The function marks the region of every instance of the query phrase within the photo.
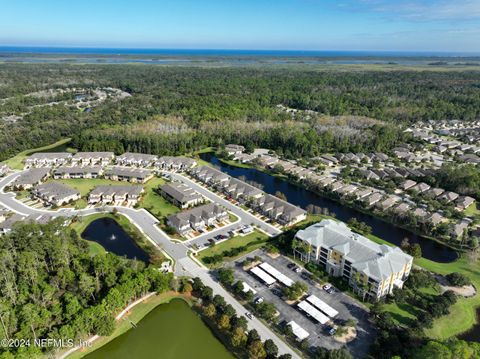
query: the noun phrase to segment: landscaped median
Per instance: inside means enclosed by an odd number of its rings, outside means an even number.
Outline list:
[[[220,265],[225,260],[233,260],[266,244],[271,238],[265,234],[257,230],[254,231],[254,232],[244,236],[238,235],[230,239],[218,244],[216,244],[202,251],[200,251],[197,257],[203,263],[212,268]]]

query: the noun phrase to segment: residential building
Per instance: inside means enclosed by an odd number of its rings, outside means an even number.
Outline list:
[[[162,196],[175,205],[183,209],[194,206],[204,202],[204,197],[190,187],[182,183],[176,182],[172,182],[159,187]]]
[[[13,181],[12,186],[15,190],[25,190],[33,188],[36,185],[43,182],[49,175],[51,171],[47,168],[32,168],[24,172]]]
[[[229,217],[228,212],[221,206],[215,203],[211,203],[183,211],[170,216],[167,219],[167,224],[172,227],[181,235],[186,235],[195,231],[204,231],[208,226],[212,226],[216,223],[226,221]]]
[[[136,185],[102,185],[96,187],[90,192],[88,200],[89,204],[103,203],[106,204],[122,203],[127,202],[128,205],[135,205],[140,199],[141,195],[144,191],[142,186]]]
[[[195,160],[190,158],[182,157],[163,156],[158,158],[154,164],[155,167],[161,170],[176,171],[186,171],[192,168],[197,164]]]
[[[72,165],[76,166],[80,165],[81,166],[93,166],[98,165],[105,166],[109,164],[114,158],[114,152],[78,152],[71,158]]]
[[[230,180],[230,176],[226,174],[215,168],[208,166],[202,166],[194,168],[190,171],[191,176],[202,182],[212,186],[220,186]]]
[[[233,144],[229,144],[225,146],[225,150],[229,156],[236,155],[241,153],[245,151],[245,147],[240,145]]]
[[[458,211],[462,211],[464,210],[475,202],[475,199],[471,197],[467,196],[461,196],[457,198],[455,202],[456,207],[455,207]]]
[[[72,202],[80,199],[80,192],[65,185],[60,183],[54,182],[49,182],[37,185],[32,191],[33,195],[39,198],[46,203],[56,206],[61,206]]]
[[[367,206],[371,206],[375,204],[380,201],[383,197],[384,196],[380,193],[376,192],[377,193],[373,193],[367,197],[364,197],[363,201],[366,205]]]
[[[429,190],[431,187],[427,184],[423,182],[421,182],[410,188],[411,191],[419,193],[423,193]]]
[[[0,235],[3,235],[9,233],[12,229],[15,224],[16,223],[24,220],[25,218],[26,217],[16,213],[11,216],[5,219],[4,221],[0,222]]]
[[[53,170],[53,179],[76,179],[80,178],[85,179],[97,178],[101,176],[103,172],[102,166],[96,166],[74,167],[62,167],[57,168]]]
[[[376,243],[350,230],[345,223],[327,219],[315,224],[297,232],[295,238],[308,244],[310,249],[308,253],[296,250],[302,260],[306,262],[313,261],[323,266],[329,275],[341,277],[348,282],[355,292],[375,299],[379,299],[391,293],[395,287],[401,288],[410,273],[413,262],[413,257],[405,253],[399,248]]]
[[[247,202],[254,199],[259,198],[263,195],[263,191],[253,186],[246,183],[235,178],[230,178],[229,181],[223,182],[221,185],[222,191],[229,196],[235,199],[243,202]]]
[[[269,194],[265,194],[265,195],[256,199],[252,200],[252,206],[255,210],[269,218],[283,225],[288,226],[292,225],[305,219],[306,217],[306,211],[299,207],[293,205],[287,202]]]
[[[448,203],[455,201],[459,196],[459,194],[449,191],[447,191],[438,197],[438,199],[444,201]]]
[[[152,166],[155,161],[157,160],[157,156],[149,154],[137,153],[133,153],[128,152],[116,157],[116,163],[119,165],[125,166],[148,167]]]
[[[54,166],[63,165],[67,163],[72,157],[72,153],[62,152],[47,152],[43,153],[35,153],[31,155],[26,158],[25,163],[26,168],[35,167],[50,167]]]
[[[400,188],[403,190],[408,190],[415,186],[417,183],[417,182],[410,180],[406,179],[400,186]]]
[[[145,183],[153,177],[153,172],[149,170],[136,168],[128,168],[115,166],[111,168],[106,170],[105,171],[104,177],[111,180],[120,181],[126,181],[134,183]]]
[[[8,173],[9,169],[9,167],[5,164],[1,164],[0,162],[0,177],[4,176]]]

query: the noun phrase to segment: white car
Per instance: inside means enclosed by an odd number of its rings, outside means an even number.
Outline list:
[[[331,289],[332,288],[331,284],[328,284],[328,283],[324,285],[323,288],[326,292],[327,291]]]
[[[255,304],[259,304],[263,302],[264,301],[263,297],[260,297],[256,298],[254,302]]]

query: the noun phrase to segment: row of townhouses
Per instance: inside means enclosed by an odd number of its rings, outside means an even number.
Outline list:
[[[248,205],[260,213],[277,222],[283,225],[292,225],[306,218],[306,211],[274,196],[265,193],[259,189],[244,182],[234,178],[216,169],[209,166],[194,167],[190,172],[192,177],[222,192],[232,198]]]
[[[52,152],[50,153],[36,153],[31,155],[26,158],[25,163],[25,168],[38,167],[52,167],[69,165],[74,166],[107,166],[113,162],[120,166],[143,167],[153,167],[160,170],[184,171],[196,166],[196,161],[192,159],[184,157],[160,156],[138,153],[134,153],[128,152],[116,157],[113,152],[79,152],[75,154],[64,152]]]
[[[61,206],[72,202],[77,200],[81,198],[80,192],[67,186],[60,183],[52,182],[42,183],[38,185],[32,190],[32,194],[46,203],[52,205],[57,206]]]
[[[229,217],[228,213],[225,208],[215,203],[210,203],[171,215],[167,219],[167,224],[172,227],[181,235],[186,235],[195,231],[203,231],[208,227],[221,222],[226,221]]]
[[[144,191],[143,187],[139,185],[128,186],[116,185],[102,185],[94,188],[90,193],[88,199],[88,204],[95,204],[99,203],[108,204],[122,203],[126,202],[130,205],[135,205],[139,200],[141,196]]]

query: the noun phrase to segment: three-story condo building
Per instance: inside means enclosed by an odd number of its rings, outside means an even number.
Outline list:
[[[343,277],[358,294],[374,299],[378,299],[392,292],[395,287],[401,288],[410,273],[413,261],[413,257],[405,253],[399,248],[373,242],[365,237],[351,231],[345,223],[327,219],[315,224],[297,232],[295,239],[306,244],[301,250],[298,245],[295,250],[305,262],[313,261],[323,266],[328,274],[332,276]]]

